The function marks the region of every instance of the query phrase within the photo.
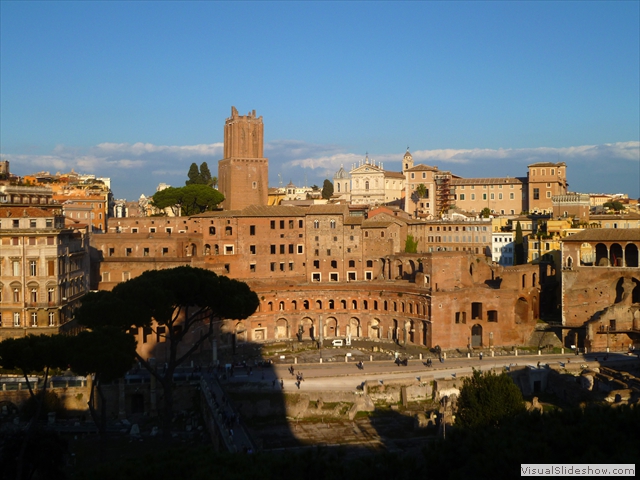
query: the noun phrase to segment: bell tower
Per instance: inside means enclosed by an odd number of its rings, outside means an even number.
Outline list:
[[[227,118],[224,127],[224,158],[218,162],[218,173],[219,191],[226,197],[221,206],[226,210],[239,210],[251,205],[268,205],[268,159],[263,157],[264,129],[262,116],[256,117],[255,109],[246,116],[239,115],[236,107],[231,108],[231,117]]]
[[[402,172],[404,173],[408,170],[412,168],[413,168],[414,164],[413,158],[410,152],[408,147],[407,146],[407,150],[404,155],[402,163]]]

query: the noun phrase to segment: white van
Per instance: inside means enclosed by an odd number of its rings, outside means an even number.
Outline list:
[[[332,341],[332,345],[335,347],[342,347],[344,343],[342,339],[336,339]]]

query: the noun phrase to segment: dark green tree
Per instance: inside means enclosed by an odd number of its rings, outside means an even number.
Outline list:
[[[111,325],[126,331],[133,327],[149,328],[155,335],[165,336],[167,346],[166,368],[158,369],[136,351],[135,357],[158,381],[164,392],[163,436],[170,439],[173,410],[173,376],[177,367],[191,357],[215,332],[214,328],[221,319],[244,319],[251,315],[259,305],[259,298],[245,283],[218,275],[208,270],[186,266],[170,269],[146,271],[138,277],[117,285],[110,291],[91,292],[83,297],[82,305],[76,312],[76,319],[79,324],[93,329],[102,326]]]
[[[514,246],[515,264],[520,265],[525,263],[524,252],[524,241],[523,237],[522,228],[519,220],[516,225],[516,231],[515,235]]]
[[[498,425],[503,419],[526,411],[522,394],[511,378],[506,373],[496,374],[489,372],[482,372],[474,369],[472,376],[464,379],[457,405],[455,425],[466,428],[487,427]]]
[[[112,382],[121,377],[129,370],[134,362],[136,347],[136,342],[133,336],[114,326],[103,326],[81,332],[73,338],[74,346],[71,353],[71,368],[77,374],[86,376],[94,374],[94,378],[88,403],[91,416],[98,427],[101,440],[101,446],[100,453],[102,458],[107,439],[107,401],[102,389],[103,384]],[[95,399],[96,392],[99,398],[99,411],[95,409],[96,404]]]
[[[167,208],[171,209],[174,216],[179,216],[181,211],[182,197],[182,188],[168,187],[155,193],[151,198],[150,204],[158,209],[163,211]]]
[[[192,163],[189,169],[188,174],[188,179],[185,183],[185,185],[202,184],[202,179],[201,174],[196,163]]]
[[[333,184],[330,180],[326,179],[325,179],[323,183],[322,194],[322,198],[328,200],[330,199],[334,192],[334,188]]]
[[[209,169],[207,162],[203,162],[200,166],[200,173],[201,183],[208,186],[213,186],[212,183],[212,175]]]
[[[197,184],[185,186],[181,190],[181,205],[182,215],[187,216],[214,210],[224,200],[224,196],[217,190],[207,185],[201,185]]]
[[[152,205],[159,209],[171,208],[175,217],[181,214],[186,216],[214,210],[220,202],[224,201],[224,196],[217,190],[206,185],[196,184],[192,184],[178,188],[170,187],[157,192],[152,196],[151,201]]]
[[[32,442],[34,429],[43,409],[47,395],[47,386],[50,369],[65,369],[69,363],[69,355],[72,349],[72,337],[60,335],[29,335],[25,337],[4,339],[0,344],[0,363],[3,368],[20,370],[25,378],[31,397],[32,403],[35,403],[34,413],[26,427],[22,441],[16,461],[16,479],[22,479],[29,469],[29,456],[27,450],[28,445]],[[42,390],[36,394],[28,378],[29,374],[35,374],[44,372],[44,381]]]
[[[413,235],[409,234],[406,239],[405,244],[405,253],[417,253],[417,251],[418,241],[414,239]]]
[[[217,176],[213,176],[211,182],[211,186],[215,189],[217,189],[218,183],[218,178]]]
[[[481,212],[481,216],[484,218],[489,218],[491,214],[491,209],[487,207],[484,207]]]
[[[621,202],[617,201],[610,201],[603,204],[603,207],[609,209],[613,210],[617,212],[623,210],[624,206]]]

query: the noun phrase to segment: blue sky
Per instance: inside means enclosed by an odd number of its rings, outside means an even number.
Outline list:
[[[255,109],[265,122],[265,155],[270,159],[270,184],[277,187],[280,174],[284,183],[319,185],[342,165],[348,167],[365,156],[384,162],[384,169],[399,171],[401,157],[409,146],[416,162],[434,165],[465,177],[525,176],[527,164],[539,161],[567,162],[570,191],[622,193],[640,197],[640,2],[59,2],[0,2],[0,10],[0,156],[10,161],[14,174],[75,171],[111,177],[115,197],[131,199],[153,194],[158,183],[183,186],[190,163],[206,161],[214,175],[222,152],[223,126],[233,104],[243,115]]]

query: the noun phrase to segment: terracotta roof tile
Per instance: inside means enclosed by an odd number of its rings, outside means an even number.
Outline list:
[[[600,228],[595,229],[587,229],[575,234],[566,237],[562,240],[566,242],[599,241],[640,241],[640,229],[624,229]]]
[[[29,207],[17,206],[13,207],[5,206],[0,206],[0,218],[17,218],[40,217],[52,217],[57,216],[50,209],[46,209],[34,207]]]

